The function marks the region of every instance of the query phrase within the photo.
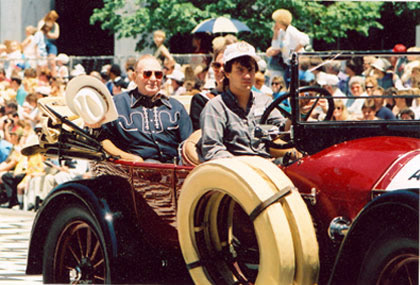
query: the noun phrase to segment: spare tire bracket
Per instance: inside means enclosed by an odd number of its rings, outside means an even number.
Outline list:
[[[292,191],[293,187],[289,186],[286,186],[286,187],[282,189],[278,192],[260,204],[251,212],[249,216],[251,221],[254,222],[255,219],[267,208],[273,204],[277,202]]]

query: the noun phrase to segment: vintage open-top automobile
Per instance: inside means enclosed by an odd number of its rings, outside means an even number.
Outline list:
[[[194,138],[185,142],[182,150],[184,165],[127,162],[110,157],[93,136],[53,110],[53,106],[43,106],[49,118],[48,127],[59,130],[57,141],[40,144],[43,152],[48,156],[85,158],[93,161],[98,175],[91,179],[73,181],[57,186],[43,202],[33,225],[26,274],[43,274],[45,283],[135,283],[264,284],[412,284],[418,283],[419,255],[420,124],[419,120],[332,121],[335,98],[324,88],[313,86],[299,86],[298,73],[299,58],[317,56],[325,62],[333,58],[337,60],[366,55],[358,52],[293,54],[290,91],[273,102],[263,115],[262,124],[266,121],[269,113],[286,98],[290,97],[291,112],[281,111],[291,122],[290,131],[279,133],[287,143],[280,145],[271,131],[262,131],[261,137],[275,153],[275,148],[294,148],[304,155],[300,158],[293,160],[287,153],[280,166],[260,157],[240,157],[211,161],[194,166]],[[326,99],[328,108],[322,121],[308,119],[311,112],[316,112],[316,103]],[[314,105],[308,113],[301,112],[302,99]],[[381,53],[376,56],[388,56],[392,54]]]

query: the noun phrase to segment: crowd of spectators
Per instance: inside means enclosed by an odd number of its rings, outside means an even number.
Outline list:
[[[0,45],[0,200],[4,207],[17,207],[28,210],[36,209],[54,186],[67,180],[90,176],[88,166],[84,161],[77,160],[60,162],[39,154],[28,157],[22,155],[20,150],[36,137],[41,128],[41,115],[37,103],[40,98],[64,95],[66,84],[73,77],[86,73],[84,65],[79,64],[68,70],[69,56],[59,52],[53,41],[59,37],[58,14],[51,10],[38,24],[37,28],[29,25],[26,29],[26,37],[23,42],[7,41]],[[317,85],[323,87],[336,97],[333,120],[392,120],[397,118],[404,120],[420,119],[420,100],[412,95],[420,95],[420,56],[402,56],[397,53],[408,51],[420,51],[416,46],[408,49],[403,45],[398,43],[393,50],[396,54],[390,57],[371,55],[360,58],[352,58],[336,60],[316,58],[300,58],[299,85]],[[223,69],[222,56],[226,46],[238,41],[234,35],[216,36],[212,42],[212,57],[202,54],[199,40],[194,39],[197,55],[188,63],[179,61],[164,45],[166,34],[162,31],[156,31],[153,38],[156,46],[156,55],[164,67],[164,75],[161,92],[168,96],[173,96],[183,102],[193,121],[194,129],[199,128],[199,115],[205,103],[223,91]],[[268,53],[260,58],[253,91],[274,99],[288,91],[288,78],[284,78],[284,73],[273,70],[272,56],[285,56],[281,53],[274,54],[270,57]],[[102,81],[113,95],[135,88],[133,77],[136,57],[128,57],[123,67],[117,64],[105,64],[101,69],[88,73]],[[290,112],[290,105],[286,99],[281,106]],[[275,33],[290,26],[291,18]],[[392,98],[379,98],[384,95]],[[282,43],[275,43],[280,48]]]

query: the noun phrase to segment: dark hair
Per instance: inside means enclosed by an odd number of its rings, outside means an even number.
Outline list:
[[[397,118],[402,118],[403,115],[408,115],[413,121],[415,118],[415,114],[411,109],[407,108],[402,110],[401,110],[397,116]]]
[[[8,102],[6,106],[9,108],[16,110],[18,109],[18,107],[17,103],[13,102]]]
[[[11,81],[15,81],[18,85],[21,85],[22,81],[20,78],[16,77],[12,77],[11,80]]]
[[[109,81],[109,76],[107,72],[106,71],[102,71],[101,73],[100,71],[100,75],[102,79],[107,81],[108,79]]]
[[[110,66],[110,71],[108,72],[112,73],[117,76],[117,77],[121,75],[121,70],[120,66],[116,64],[112,64],[111,68]]]
[[[126,82],[123,78],[119,77],[118,79],[113,81],[113,84],[118,87],[125,88],[129,87],[128,86],[128,82]]]
[[[351,59],[347,61],[346,62],[346,67],[347,67],[354,71],[356,75],[358,75],[362,74],[363,70],[363,63],[359,61],[361,60],[355,59]]]
[[[256,73],[258,70],[258,65],[256,61],[256,60],[249,56],[240,56],[242,57],[235,58],[227,62],[226,63],[224,66],[224,71],[225,73],[229,73],[233,70],[232,69],[233,64],[237,62],[242,66],[248,69],[249,70],[251,70],[252,66],[252,64],[254,64],[255,70]],[[229,86],[229,79],[225,76],[223,83],[224,88],[227,88],[225,87]]]

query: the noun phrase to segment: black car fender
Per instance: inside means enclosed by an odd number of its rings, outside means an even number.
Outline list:
[[[27,274],[42,274],[42,254],[49,228],[55,217],[64,206],[76,203],[84,207],[89,211],[97,222],[101,229],[104,237],[111,270],[111,276],[114,276],[113,280],[127,282],[128,276],[123,276],[130,273],[129,266],[140,263],[137,252],[146,253],[141,249],[143,241],[141,238],[141,229],[137,222],[133,201],[131,187],[127,180],[118,176],[112,176],[104,175],[96,178],[69,182],[60,185],[53,190],[44,201],[42,206],[36,215],[32,229],[31,237],[28,255]]]
[[[340,247],[332,272],[329,284],[357,284],[358,275],[361,269],[363,260],[370,246],[374,245],[374,241],[383,234],[394,231],[398,231],[408,237],[418,240],[419,238],[418,230],[419,226],[419,189],[411,189],[409,190],[398,190],[386,193],[373,200],[364,207],[353,222]]]

